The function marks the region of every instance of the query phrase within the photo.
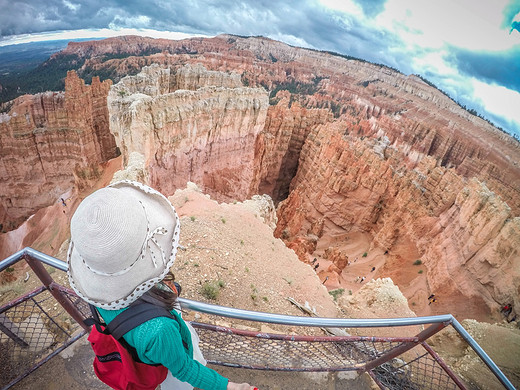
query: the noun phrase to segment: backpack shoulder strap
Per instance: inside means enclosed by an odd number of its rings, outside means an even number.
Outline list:
[[[108,330],[106,329],[106,324],[101,320],[97,311],[95,307],[91,304],[89,304],[89,306],[92,316],[88,317],[83,320],[84,324],[88,326],[95,326],[98,332],[106,334],[108,334]],[[102,324],[105,328],[105,329],[100,328]]]
[[[122,336],[139,325],[151,319],[159,317],[167,317],[174,318],[172,314],[166,309],[149,303],[144,302],[139,304],[131,306],[126,310],[115,317],[107,326],[108,331],[116,340],[120,340]]]

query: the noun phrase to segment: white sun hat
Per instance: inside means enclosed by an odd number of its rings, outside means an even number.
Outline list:
[[[178,246],[180,227],[179,219],[174,208],[167,198],[157,191],[138,182],[124,180],[112,184],[95,192],[84,199],[75,212],[71,221],[71,241],[68,252],[68,275],[71,287],[84,300],[98,307],[113,310],[127,307],[165,277],[174,262]]]

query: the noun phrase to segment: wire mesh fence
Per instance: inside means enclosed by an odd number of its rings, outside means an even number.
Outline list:
[[[5,305],[0,308],[0,388],[7,388],[27,375],[49,359],[58,353],[84,334],[81,328],[56,301],[47,289],[43,286]],[[67,296],[73,296],[77,299],[70,290],[62,289]],[[83,306],[77,302],[79,307]]]
[[[200,338],[200,346],[204,356],[212,364],[244,368],[278,371],[365,371],[365,364],[386,355],[404,344],[414,343],[418,346],[399,358],[395,358],[373,369],[372,373],[381,388],[392,390],[445,390],[458,389],[459,387],[447,373],[437,360],[426,351],[420,355],[415,351],[420,348],[420,342],[415,338],[369,337],[360,337],[354,336],[334,337],[295,336],[260,333],[198,323],[192,323]]]
[[[415,347],[411,352],[417,356],[409,360],[405,360],[400,358],[395,358],[373,369],[372,373],[383,388],[390,390],[435,390],[439,389],[454,390],[460,388],[441,366],[430,354],[420,347]],[[410,356],[409,352],[406,356]]]
[[[391,340],[384,338],[347,336],[343,337],[326,337],[271,334],[247,331],[193,322],[192,326],[196,329],[200,339],[200,347],[207,361],[215,364],[246,368],[269,370],[292,371],[336,371],[359,370],[367,362],[385,354],[405,341],[415,341],[411,338]]]

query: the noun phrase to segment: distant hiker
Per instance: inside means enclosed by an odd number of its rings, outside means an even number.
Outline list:
[[[358,258],[357,256],[354,261],[355,263],[358,259]]]
[[[436,298],[432,298],[434,299],[430,300],[429,305],[431,305],[431,304],[436,302],[437,301]]]
[[[348,267],[351,263],[349,260],[347,263],[347,265]]]
[[[431,294],[428,298],[428,300],[430,300],[434,298],[435,296],[435,294]]]
[[[507,318],[512,311],[512,306],[511,304],[507,304],[501,310],[505,317]]]
[[[66,203],[64,199],[62,198],[60,198],[63,205],[64,206],[66,206]]]
[[[327,282],[329,278],[329,276],[326,276],[323,282],[322,283],[322,284],[326,284],[324,283]]]
[[[375,271],[376,267],[374,267],[376,266],[372,267],[371,272]]]
[[[123,180],[96,191],[83,200],[72,217],[70,228],[71,236],[67,257],[68,269],[67,274],[71,286],[78,296],[94,306],[93,310],[107,325],[125,311],[137,307],[150,308],[167,314],[141,323],[124,334],[125,343],[132,346],[138,358],[147,365],[161,365],[161,373],[157,378],[162,390],[201,388],[205,390],[254,390],[251,385],[233,383],[207,366],[199,347],[199,339],[194,329],[182,319],[177,299],[179,290],[174,282],[174,277],[170,270],[174,263],[179,243],[180,225],[179,218],[173,206],[167,198],[156,190],[137,182]],[[95,371],[99,378],[107,380],[111,374],[118,376],[121,372],[109,368],[107,372]],[[125,387],[111,387],[149,389],[151,386],[126,386],[131,379],[125,378]],[[95,335],[98,328],[94,325],[91,335]],[[117,364],[118,359],[110,359],[110,363]]]
[[[361,279],[360,283],[364,283],[363,282],[366,278],[363,276]]]
[[[316,263],[317,259],[316,257],[312,260],[312,264],[314,265]]]
[[[314,264],[314,271],[315,271],[319,268],[320,264],[318,262],[315,266]]]
[[[384,255],[387,255],[389,252],[389,250],[386,250],[384,253]]]
[[[355,284],[356,283],[360,280],[360,276],[357,276],[355,280]]]

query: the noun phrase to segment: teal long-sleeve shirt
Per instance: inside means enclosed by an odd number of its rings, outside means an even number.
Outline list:
[[[136,327],[124,335],[124,339],[135,348],[140,359],[146,364],[162,364],[178,379],[204,390],[227,390],[228,379],[223,377],[215,371],[201,364],[193,358],[193,347],[191,339],[191,334],[186,324],[177,312],[173,310],[174,319],[163,317],[154,318]],[[107,324],[127,308],[117,310],[108,310],[97,308],[100,314]],[[183,342],[187,345],[187,350],[184,346]]]

